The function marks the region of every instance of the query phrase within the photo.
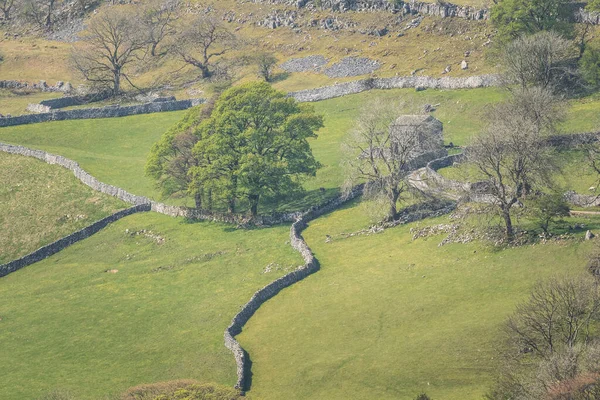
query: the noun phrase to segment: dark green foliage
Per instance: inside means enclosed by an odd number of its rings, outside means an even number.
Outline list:
[[[433,400],[425,393],[421,393],[414,399],[417,400]]]
[[[555,223],[562,217],[568,217],[570,211],[567,203],[561,194],[544,194],[531,201],[532,213],[543,232],[548,234],[548,230],[551,224]]]
[[[230,212],[234,212],[237,199],[248,200],[253,216],[257,215],[259,200],[265,196],[276,196],[302,191],[301,178],[314,175],[320,166],[313,156],[307,139],[316,137],[315,131],[323,127],[323,118],[315,114],[312,106],[298,103],[265,83],[252,83],[229,89],[220,96],[210,117],[201,123],[195,133],[199,140],[193,151],[198,164],[190,169],[194,187],[210,192],[214,200],[225,202]]]
[[[197,188],[191,185],[192,181],[188,173],[189,169],[196,163],[191,151],[199,139],[195,136],[195,129],[201,120],[209,116],[214,105],[214,101],[210,101],[202,106],[191,108],[180,122],[164,134],[159,141],[154,144],[145,167],[146,174],[156,180],[156,184],[163,197],[173,197],[189,195],[196,195],[198,192]],[[199,207],[200,203],[195,205]]]
[[[572,18],[572,9],[570,5],[570,0],[499,0],[497,4],[491,9],[491,21],[498,30],[498,38],[502,41],[507,41],[523,35],[533,34],[542,31],[555,31],[570,36],[573,29],[570,19]]]
[[[213,384],[204,384],[191,380],[176,380],[172,381],[137,386],[129,389],[121,396],[120,400],[234,400],[242,398],[240,392],[234,389],[220,386]]]
[[[600,45],[598,42],[594,42],[587,45],[581,59],[580,60],[579,65],[581,74],[588,84],[598,87],[600,84]]]

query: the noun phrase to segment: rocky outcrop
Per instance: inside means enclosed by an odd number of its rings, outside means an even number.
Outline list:
[[[61,81],[59,81],[53,86],[48,85],[44,80],[39,81],[39,83],[31,83],[22,81],[10,80],[0,80],[0,89],[10,89],[15,90],[19,89],[36,90],[46,92],[57,92],[68,93],[73,90],[72,85],[68,82],[65,83]]]

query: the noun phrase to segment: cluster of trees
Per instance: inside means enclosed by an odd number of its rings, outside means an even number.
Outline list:
[[[227,29],[222,22],[210,13],[188,14],[182,12],[182,5],[179,0],[149,0],[134,5],[105,7],[91,18],[79,41],[74,47],[71,58],[73,67],[89,82],[93,84],[100,90],[109,90],[115,95],[120,94],[123,80],[135,87],[131,75],[148,64],[156,65],[161,60],[174,59],[184,66],[190,66],[197,70],[202,79],[227,76],[227,64],[224,56],[239,45],[240,39]],[[270,82],[277,59],[270,53],[259,52],[244,61],[256,64],[258,75]]]
[[[505,325],[505,343],[500,355],[499,375],[493,389],[486,397],[491,400],[588,400],[600,398],[600,337],[597,329],[600,322],[600,288],[597,280],[588,275],[574,277],[556,278],[538,284],[533,288],[529,300],[519,305]]]
[[[313,156],[308,140],[316,137],[315,132],[323,126],[323,118],[315,113],[311,105],[299,103],[263,82],[246,84],[229,89],[199,110],[192,109],[184,120],[164,135],[153,147],[146,168],[146,173],[155,179],[164,196],[191,195],[195,197],[197,208],[223,210],[234,213],[240,205],[248,206],[253,217],[257,215],[260,202],[265,197],[288,196],[302,191],[303,178],[314,176],[320,165]]]
[[[496,40],[500,47],[504,48],[503,55],[504,63],[511,64],[510,56],[515,53],[519,58],[521,51],[532,51],[530,59],[553,55],[543,63],[532,66],[540,73],[548,75],[559,74],[564,78],[569,77],[571,81],[563,82],[564,86],[574,86],[574,81],[581,78],[581,82],[585,82],[595,88],[600,84],[600,42],[594,39],[592,26],[588,23],[576,24],[575,17],[576,7],[582,6],[569,0],[494,0],[494,5],[491,10],[491,20],[498,31]],[[597,0],[587,1],[586,10],[592,12],[600,12],[600,2]],[[551,67],[543,73],[542,67]],[[542,33],[552,33],[552,35],[539,35]]]

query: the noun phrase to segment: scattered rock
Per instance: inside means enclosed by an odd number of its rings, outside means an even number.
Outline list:
[[[312,71],[319,72],[323,66],[327,64],[328,60],[324,57],[320,55],[314,55],[301,58],[293,58],[281,64],[280,68],[288,72],[302,72]]]
[[[464,59],[461,63],[461,69],[463,70],[467,70],[469,66],[468,67],[468,62],[465,60]]]
[[[119,270],[115,269],[111,269],[109,270],[104,271],[107,273],[115,274],[119,272]]]
[[[380,68],[382,66],[378,61],[367,58],[353,57],[346,57],[341,61],[324,70],[326,75],[331,78],[337,78],[355,76],[363,75],[372,73]]]
[[[589,230],[588,229],[585,235],[585,240],[588,241],[594,238],[596,236]]]

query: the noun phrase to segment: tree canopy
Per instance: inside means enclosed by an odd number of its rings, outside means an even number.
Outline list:
[[[501,41],[511,40],[525,34],[533,34],[542,31],[556,31],[563,34],[570,34],[573,28],[571,22],[573,10],[572,9],[570,0],[496,0],[495,5],[491,11],[491,20],[498,30],[498,34]]]
[[[253,217],[257,215],[260,200],[266,196],[279,196],[301,191],[303,177],[314,176],[320,165],[314,158],[308,139],[317,137],[315,132],[323,126],[323,118],[315,113],[312,106],[299,103],[263,82],[247,84],[229,89],[220,96],[212,108],[201,116],[190,114],[174,129],[166,133],[153,149],[146,168],[147,174],[155,179],[166,195],[186,191],[209,199],[209,207],[213,202],[225,205],[230,212],[235,212],[236,204],[241,200],[248,202]]]

